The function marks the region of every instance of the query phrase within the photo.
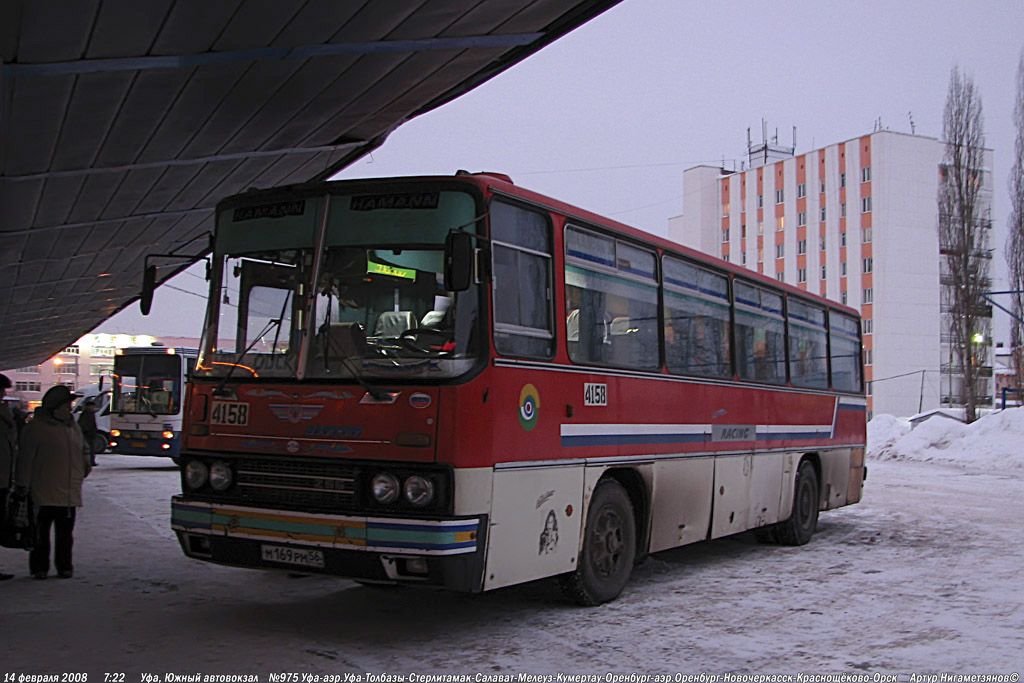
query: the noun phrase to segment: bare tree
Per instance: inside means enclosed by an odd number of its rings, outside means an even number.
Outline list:
[[[950,372],[958,371],[962,378],[958,391],[950,375],[951,393],[965,406],[967,422],[974,422],[981,392],[978,381],[988,353],[991,313],[982,295],[989,287],[988,271],[991,254],[987,248],[987,218],[981,215],[980,191],[984,181],[984,136],[981,98],[970,76],[960,74],[959,68],[954,67],[951,74],[943,122],[945,149],[938,192],[939,240],[950,284],[947,292],[949,336],[952,347]]]
[[[1010,290],[1013,291],[1011,305],[1012,314],[1010,336],[1010,347],[1016,388],[1024,387],[1024,305],[1024,52],[1018,63],[1016,100],[1014,111],[1014,121],[1017,129],[1013,164],[1010,172],[1009,183],[1011,210],[1008,222],[1008,236],[1006,246],[1006,255],[1009,277]]]

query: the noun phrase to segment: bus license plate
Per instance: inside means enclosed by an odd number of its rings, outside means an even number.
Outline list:
[[[324,560],[322,551],[311,549],[299,549],[288,547],[272,545],[261,545],[262,559],[265,561],[300,566],[319,568],[324,568]]]
[[[238,426],[248,426],[248,421],[249,403],[237,402],[214,401],[212,405],[211,420],[211,424]]]

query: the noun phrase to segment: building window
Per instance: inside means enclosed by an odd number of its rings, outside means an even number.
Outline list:
[[[844,219],[847,215],[846,202],[841,202],[840,207],[840,217]]]
[[[783,231],[785,226],[785,220],[784,216],[779,216],[776,220],[776,231]]]
[[[872,349],[864,349],[864,359],[865,365],[873,365],[873,356]]]
[[[820,221],[825,223],[826,219],[827,212],[825,206],[821,206],[820,209]]]
[[[847,293],[848,292],[845,291],[841,292],[841,304],[846,305],[847,305],[848,299]]]
[[[744,250],[741,254],[741,264],[745,266],[747,262],[747,255],[745,251]]]
[[[782,204],[784,201],[784,188],[776,189],[776,204]]]
[[[780,272],[776,274],[776,279],[781,282],[784,282],[784,272]]]
[[[16,369],[15,372],[19,373],[28,374],[40,374],[40,366],[36,365]]]
[[[865,304],[869,304],[873,303],[873,288],[866,288],[863,290],[862,303]]]
[[[723,245],[721,249],[721,255],[720,257],[724,260],[728,261],[729,259],[729,254],[726,245]]]
[[[807,268],[798,268],[798,283],[806,283],[807,279]]]
[[[824,194],[826,192],[825,181],[821,179],[820,184],[820,193]]]
[[[807,222],[807,211],[798,212],[798,226],[806,226]]]
[[[862,272],[866,274],[873,271],[873,257],[867,257],[862,259]]]
[[[777,245],[776,246],[776,258],[784,258],[784,244],[779,244]]]
[[[867,383],[866,381],[866,395],[868,396],[872,396],[873,392],[872,387],[872,381],[868,381]]]
[[[821,279],[823,280],[827,279],[827,269],[825,265],[821,265]]]
[[[57,374],[66,375],[70,374],[73,375],[78,375],[78,365],[77,360],[74,362],[68,362],[66,361],[55,365],[54,369]]]
[[[826,251],[826,238],[822,235],[819,239],[820,243],[820,251]]]
[[[725,217],[729,216],[730,212],[730,204],[726,202],[723,206],[723,217]]]
[[[800,183],[797,187],[797,197],[802,198],[806,197],[806,183]]]
[[[759,248],[758,251],[758,262],[759,264],[763,262],[763,248]]]
[[[746,224],[742,222],[741,227],[741,238],[746,238],[747,236],[746,228]]]
[[[76,355],[79,355],[79,348],[76,344],[68,347],[64,351],[64,353]]]
[[[840,246],[842,247],[846,247],[847,245],[847,241],[846,236],[847,234],[844,230],[842,233],[841,231]]]
[[[841,276],[846,276],[847,274],[847,264],[845,261],[841,263]]]
[[[758,194],[757,199],[757,208],[763,208],[763,194]]]
[[[862,197],[862,213],[870,213],[872,210],[872,196]]]
[[[41,382],[35,381],[15,381],[15,390],[21,392],[41,392]]]
[[[807,240],[803,239],[798,241],[798,254],[802,255],[807,253]]]
[[[861,169],[861,182],[863,183],[870,182],[872,178],[871,166],[867,166]]]
[[[868,243],[872,242],[872,237],[873,235],[871,227],[867,227],[862,229],[862,243]]]
[[[730,238],[729,234],[729,230],[730,229],[726,228],[722,230],[722,242],[728,242]]]
[[[864,319],[862,323],[863,327],[863,335],[873,334],[873,319]]]
[[[758,221],[758,233],[759,235],[763,234],[763,221]]]
[[[840,188],[846,188],[846,173],[844,173],[846,172],[840,173]]]

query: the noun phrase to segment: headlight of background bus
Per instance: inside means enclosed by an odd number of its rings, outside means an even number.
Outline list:
[[[394,502],[399,497],[399,483],[397,479],[389,473],[383,472],[375,475],[372,481],[372,492],[374,499],[381,503],[386,504]]]
[[[186,484],[190,489],[195,490],[201,488],[207,482],[208,476],[208,468],[203,462],[196,460],[190,460],[185,467],[185,480]]]
[[[230,466],[223,462],[214,462],[210,468],[209,473],[209,482],[211,487],[217,491],[223,491],[230,487],[232,480],[232,472]]]
[[[407,501],[413,505],[418,507],[422,507],[429,504],[434,499],[434,487],[432,482],[428,478],[418,475],[412,475],[405,480],[404,487],[404,494]]]

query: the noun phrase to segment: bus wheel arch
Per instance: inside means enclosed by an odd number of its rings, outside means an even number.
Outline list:
[[[638,553],[639,517],[637,504],[629,488],[638,493],[629,476],[620,477],[626,484],[616,474],[606,473],[596,485],[583,523],[583,536],[576,570],[559,577],[561,587],[566,596],[582,606],[593,606],[616,599],[628,581]]]

